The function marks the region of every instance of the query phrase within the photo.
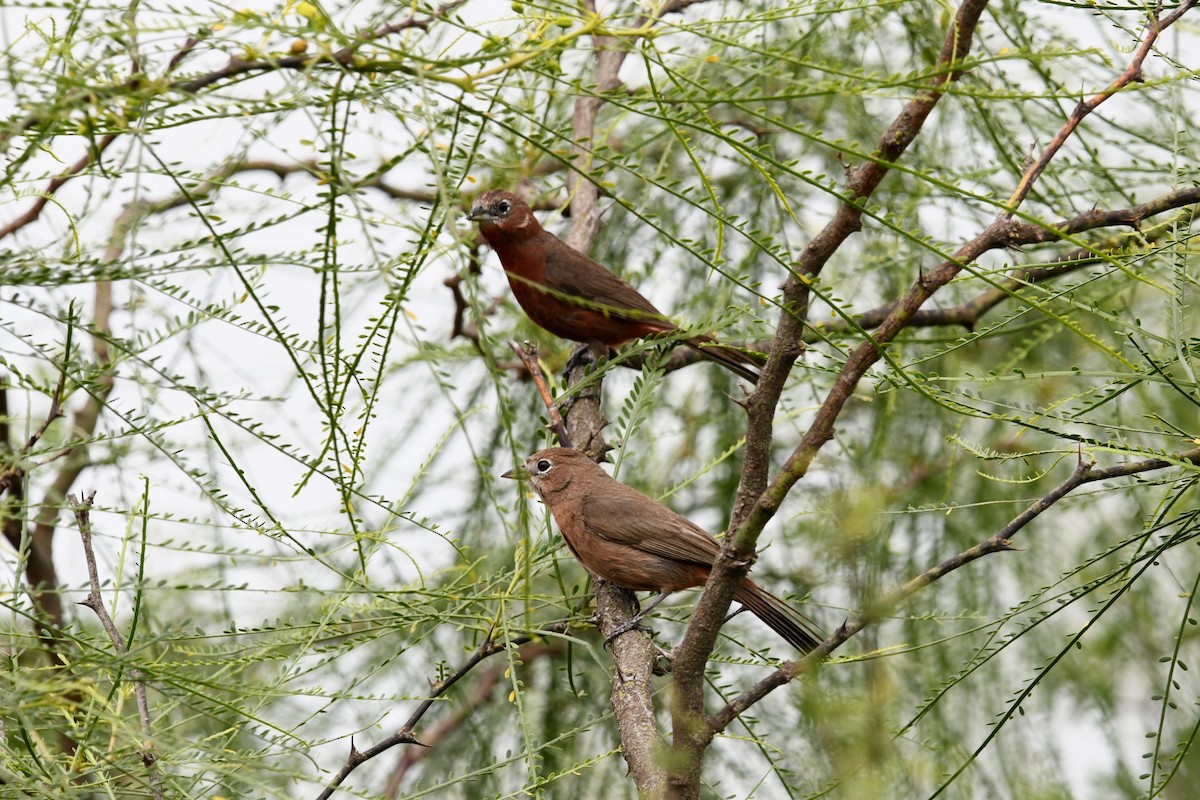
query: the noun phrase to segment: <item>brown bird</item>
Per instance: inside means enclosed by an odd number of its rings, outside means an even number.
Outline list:
[[[542,228],[526,203],[514,193],[492,189],[476,199],[468,218],[479,223],[481,234],[496,251],[518,303],[536,324],[561,338],[613,347],[641,337],[676,333],[681,329],[621,278]],[[761,356],[717,343],[711,336],[697,335],[682,340],[703,358],[716,362],[753,383],[759,375],[752,367],[764,363]]]
[[[721,546],[708,532],[656,501],[614,479],[582,451],[554,447],[531,455],[522,466],[502,475],[509,478],[528,477],[554,517],[571,552],[591,574],[629,590],[660,592],[636,619],[641,619],[670,593],[705,584]],[[735,595],[735,599],[802,653],[812,651],[824,637],[815,624],[783,601],[746,578]]]

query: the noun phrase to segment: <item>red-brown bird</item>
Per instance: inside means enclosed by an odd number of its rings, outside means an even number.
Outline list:
[[[616,347],[636,338],[675,333],[680,328],[621,278],[543,229],[526,203],[513,193],[492,189],[476,199],[468,218],[479,223],[481,234],[496,251],[518,303],[536,324],[559,337],[585,343]],[[719,344],[711,337],[697,334],[682,341],[704,358],[716,362],[753,383],[759,374],[750,367],[762,365],[761,356]]]
[[[528,477],[554,517],[571,552],[591,574],[630,590],[660,592],[636,619],[641,619],[670,593],[705,584],[721,544],[707,532],[660,503],[614,479],[582,451],[554,447],[531,455],[522,466],[502,475],[507,478]],[[746,578],[733,598],[804,654],[814,649],[824,637],[815,624],[782,600]]]

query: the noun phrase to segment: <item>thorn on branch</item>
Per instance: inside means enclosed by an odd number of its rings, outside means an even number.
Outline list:
[[[926,290],[931,288],[931,284],[928,280],[928,276],[924,268],[923,264],[918,264],[918,268],[917,285]]]
[[[837,154],[837,159],[843,170],[844,176],[847,183],[850,181],[852,172],[852,167],[849,161],[845,158],[843,153],[839,151]]]
[[[190,36],[177,52],[173,56],[169,62],[166,69],[167,73],[173,72],[178,65],[193,52],[196,45],[201,41],[197,36]]]

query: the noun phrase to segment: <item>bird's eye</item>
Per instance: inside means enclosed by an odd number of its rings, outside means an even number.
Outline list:
[[[540,459],[535,465],[537,472],[543,474],[549,471],[553,465],[548,459]]]
[[[511,209],[511,205],[509,201],[505,200],[500,200],[496,205],[496,210],[501,214],[507,214]]]

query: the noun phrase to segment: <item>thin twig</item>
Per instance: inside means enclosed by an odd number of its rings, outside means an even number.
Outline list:
[[[500,683],[509,668],[508,664],[499,664],[488,669],[478,680],[469,696],[457,703],[453,711],[421,735],[425,748],[410,748],[405,750],[394,768],[382,793],[383,798],[394,798],[398,796],[404,779],[410,770],[427,756],[438,743],[462,726],[476,709],[485,703]],[[566,651],[566,642],[562,641],[547,642],[533,642],[523,645],[515,659],[525,665],[537,658],[558,655]]]
[[[454,0],[441,6],[428,16],[419,17],[414,14],[402,21],[385,25],[363,34],[351,44],[331,53],[319,55],[302,54],[273,59],[251,60],[232,58],[226,66],[196,78],[174,82],[171,87],[192,94],[211,85],[230,78],[250,73],[262,74],[284,70],[306,70],[323,63],[349,67],[353,65],[358,51],[366,45],[379,41],[399,32],[412,29],[427,30],[432,24],[463,4],[467,0]]]
[[[0,475],[0,495],[12,489],[25,478],[24,460],[41,439],[53,422],[64,416],[61,403],[65,389],[66,375],[66,366],[69,362],[71,330],[68,330],[68,340],[63,365],[56,388],[51,398],[51,406],[45,418],[37,430],[33,432],[21,450],[14,454],[13,464]],[[0,448],[7,449],[8,440],[7,398],[3,400],[4,407],[0,409],[0,418],[3,418],[3,432],[0,436]],[[6,393],[7,385],[5,378],[0,378],[0,393]],[[19,544],[13,544],[15,548],[19,549]]]
[[[536,386],[550,417],[550,425],[556,434],[561,445],[568,448],[572,447],[571,441],[559,408],[555,402],[544,375],[537,361],[537,346],[527,342],[523,345],[511,339],[508,344],[521,361],[532,378]]]
[[[68,496],[68,502],[75,516],[80,533],[88,572],[90,589],[86,599],[79,604],[89,608],[96,614],[118,654],[124,658],[128,652],[124,641],[103,602],[97,564],[92,542],[90,512],[96,492],[92,491],[81,500],[73,493]],[[152,727],[146,687],[143,681],[144,673],[140,668],[130,667],[129,674],[135,696],[143,736],[142,745],[138,750],[142,761],[149,773],[150,783],[156,800],[165,800],[162,778],[153,749]]]
[[[172,89],[193,93],[226,79],[250,73],[264,74],[284,70],[306,70],[316,65],[331,63],[346,67],[353,66],[355,56],[362,47],[379,41],[398,32],[412,29],[427,30],[434,23],[464,4],[467,0],[453,0],[442,5],[428,16],[419,17],[414,14],[399,22],[389,24],[363,34],[351,44],[335,52],[315,56],[305,54],[272,59],[250,61],[234,57],[225,66],[195,78],[175,81],[169,85]],[[141,76],[135,75],[121,85],[82,89],[66,98],[71,101],[86,97],[110,95],[118,92],[139,90],[142,86]],[[31,113],[11,129],[0,133],[0,153],[5,150],[12,138],[48,121],[50,115]],[[192,50],[197,42],[190,37],[167,65],[167,73],[171,72]]]
[[[1028,166],[1006,204],[1007,210],[1001,214],[1003,218],[1010,219],[1032,189],[1035,182],[1084,118],[1112,96],[1133,83],[1142,81],[1142,67],[1160,34],[1174,23],[1195,4],[1196,0],[1184,0],[1173,13],[1164,18],[1160,18],[1162,7],[1161,1],[1151,13],[1142,42],[1124,72],[1103,90],[1087,101],[1080,101],[1060,130],[1039,156]]]
[[[976,296],[954,307],[935,309],[921,308],[908,318],[906,328],[960,325],[971,331],[984,314],[1014,295],[1019,289],[1059,278],[1105,260],[1107,254],[1120,245],[1114,243],[1110,246],[1079,248],[1049,263],[1017,267],[993,286]],[[1091,211],[1046,227],[1028,225],[1015,232],[1020,245],[1041,243],[1068,233],[1072,234],[1104,227],[1122,225],[1139,228],[1142,221],[1162,212],[1200,203],[1200,188],[1194,187],[1172,192],[1137,206],[1109,211]],[[855,315],[849,319],[841,319],[811,325],[813,334],[806,335],[806,340],[823,338],[827,334],[876,328],[899,306],[899,300]],[[1169,226],[1157,226],[1161,234],[1144,239],[1150,243],[1168,232]],[[1192,216],[1184,211],[1189,222]]]
[[[39,536],[36,528],[26,542],[25,511],[26,476],[30,470],[30,454],[54,421],[64,416],[62,404],[65,393],[68,366],[70,362],[76,322],[73,305],[68,315],[64,353],[57,384],[51,396],[51,406],[44,421],[15,455],[12,465],[0,475],[0,494],[8,493],[12,499],[11,508],[22,512],[4,515],[2,527],[4,536],[14,550],[23,554],[25,575],[30,597],[37,612],[34,618],[34,627],[52,666],[63,667],[67,662],[56,633],[65,623],[56,570],[48,537]],[[7,449],[9,439],[7,413],[7,386],[0,380],[0,393],[4,406],[0,411],[4,421],[4,432],[0,440],[0,447]],[[74,743],[64,732],[60,737],[66,752],[74,752]],[[39,468],[44,462],[33,462]]]
[[[64,172],[49,181],[48,185],[40,192],[38,197],[25,212],[0,229],[0,239],[4,239],[38,219],[45,208],[58,190],[69,181],[83,172],[87,167],[100,158],[103,154],[118,138],[117,134],[107,134],[93,147],[89,147],[86,153],[81,157]]]
[[[317,797],[317,800],[327,800],[358,766],[400,744],[412,744],[427,746],[416,738],[414,731],[416,726],[439,698],[489,656],[532,642],[534,635],[523,635],[500,643],[487,638],[450,676],[431,684],[430,693],[418,706],[397,732],[364,751],[358,750],[352,739],[346,763]],[[563,633],[569,628],[569,622],[560,622],[549,626],[543,630],[552,633]]]

